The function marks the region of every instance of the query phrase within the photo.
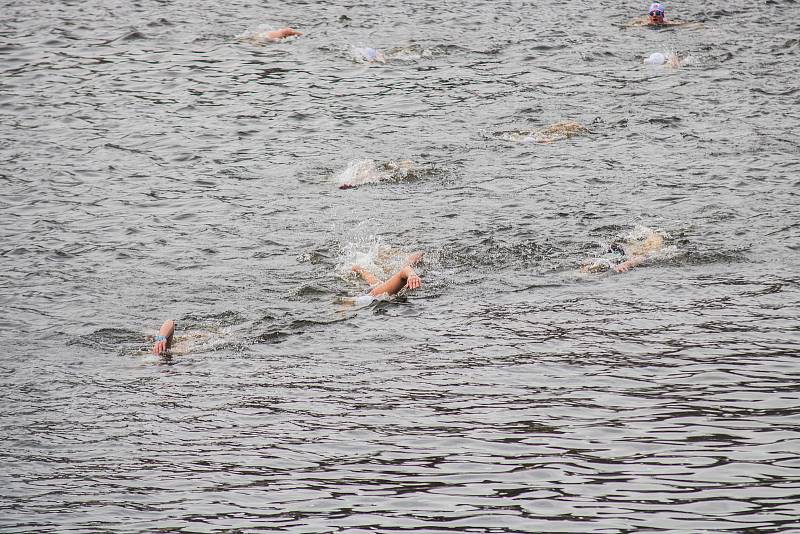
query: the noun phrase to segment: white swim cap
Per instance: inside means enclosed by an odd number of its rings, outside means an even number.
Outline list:
[[[652,3],[649,8],[648,12],[649,14],[655,12],[665,13],[665,9],[662,3]]]
[[[357,306],[365,306],[371,304],[376,298],[370,295],[362,295],[357,297],[354,300],[354,304]]]
[[[652,54],[644,60],[644,63],[650,65],[663,65],[667,60],[665,54],[658,52]]]

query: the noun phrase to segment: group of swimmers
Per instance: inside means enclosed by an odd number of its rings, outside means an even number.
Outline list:
[[[583,273],[596,273],[606,271],[623,273],[642,264],[664,248],[664,235],[649,229],[644,236],[630,240],[619,240],[610,244],[601,256],[583,263],[579,270]],[[357,264],[352,266],[351,271],[369,285],[362,295],[341,299],[342,303],[358,306],[368,305],[375,300],[396,295],[401,292],[418,289],[422,284],[422,279],[413,268],[423,260],[423,252],[414,252],[406,257],[400,269],[385,280],[381,280],[366,268]],[[164,321],[154,339],[153,354],[160,355],[164,354],[172,348],[175,337],[176,322],[172,319]],[[662,3],[652,3],[648,10],[647,19],[633,22],[633,25],[645,25],[658,27],[684,24],[665,20],[665,9]],[[286,27],[257,34],[258,40],[275,42],[291,37],[297,37],[304,34],[292,28]],[[343,184],[340,188],[350,188],[353,184]]]
[[[598,257],[587,260],[579,268],[580,273],[599,273],[607,271],[623,273],[641,265],[665,249],[665,237],[663,233],[647,228],[642,228],[638,234],[611,242]],[[418,251],[407,255],[399,269],[383,281],[367,268],[358,264],[353,265],[349,270],[369,285],[361,295],[339,299],[339,303],[351,306],[365,307],[377,300],[387,299],[400,293],[417,289],[422,286],[422,279],[414,269],[423,259],[425,253]],[[162,355],[173,348],[176,321],[169,319],[163,323],[154,339],[152,354]],[[185,352],[188,347],[181,347],[176,352]],[[205,337],[201,332],[198,337]]]
[[[650,5],[647,12],[647,16],[630,22],[628,26],[673,27],[686,25],[690,23],[685,21],[673,20],[666,20],[666,10],[664,4],[656,2]],[[277,42],[290,37],[298,37],[304,34],[290,27],[285,27],[274,30],[251,32],[247,32],[242,36],[255,42]],[[363,57],[369,61],[381,62],[382,63],[386,61],[384,54],[375,48],[367,47],[360,50]]]

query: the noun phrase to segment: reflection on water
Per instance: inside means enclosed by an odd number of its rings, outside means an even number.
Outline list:
[[[386,3],[365,8],[325,2],[277,5],[107,2],[7,4],[1,17],[0,166],[2,381],[0,530],[11,532],[413,531],[582,532],[660,529],[669,532],[791,532],[797,529],[797,370],[799,305],[797,195],[796,27],[784,4],[735,1],[682,7],[676,16],[703,24],[655,30],[619,27],[641,13],[619,4],[590,12],[578,3]],[[353,263],[389,273],[413,250],[424,250],[424,287],[405,296],[347,308],[335,302],[364,288],[346,273]],[[663,229],[664,247],[647,264],[621,275],[581,275],[579,265],[617,242],[637,242],[645,228]],[[187,345],[167,358],[151,356],[149,338],[165,318],[174,318]],[[244,42],[235,36],[260,26],[301,28],[305,35],[274,46]],[[648,54],[677,52],[699,60],[689,68],[641,65]],[[528,146],[519,141],[565,121],[575,121],[574,135]],[[370,48],[386,62],[367,62]]]

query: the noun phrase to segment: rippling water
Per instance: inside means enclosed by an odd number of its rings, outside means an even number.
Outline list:
[[[229,3],[4,0],[0,17],[0,219],[2,374],[0,529],[6,532],[204,532],[217,531],[368,532],[632,532],[789,532],[800,528],[800,487],[798,142],[800,47],[792,0],[706,2],[702,5],[669,4],[668,15],[700,23],[674,31],[624,27],[647,7],[639,4],[537,2]],[[421,291],[361,308],[341,308],[334,300],[364,290],[346,271],[353,261],[372,261],[385,248],[426,251]],[[663,230],[675,254],[624,275],[580,275],[577,266],[638,225]],[[147,335],[174,316],[180,332],[203,332],[184,355],[149,357]],[[338,177],[364,159],[383,165],[409,160],[415,171],[340,191]],[[517,142],[521,136],[560,121],[577,121],[591,133],[546,144]],[[235,38],[248,31],[285,25],[305,31],[304,37],[266,46]],[[642,64],[654,52],[692,58],[679,68]],[[369,46],[385,54],[386,63],[369,63],[359,51]]]

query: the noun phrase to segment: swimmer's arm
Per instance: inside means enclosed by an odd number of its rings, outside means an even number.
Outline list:
[[[421,285],[421,279],[411,267],[407,265],[385,282],[373,288],[370,292],[370,296],[378,297],[385,294],[394,295],[403,289],[418,289]]]
[[[294,36],[301,36],[302,33],[289,27],[281,28],[277,30],[270,31],[266,33],[266,38],[272,40],[278,40],[289,37]]]
[[[628,271],[632,268],[636,267],[642,264],[646,260],[646,256],[634,256],[629,259],[613,267],[614,271],[618,273],[623,273]]]
[[[631,21],[625,24],[624,26],[628,28],[639,27],[648,25],[648,17],[644,17],[638,18]]]
[[[164,353],[172,344],[175,327],[175,322],[172,320],[166,320],[162,325],[157,336],[162,336],[166,339],[157,340],[155,343],[152,350],[153,354],[160,355]]]
[[[359,274],[363,278],[365,282],[371,286],[379,285],[381,282],[378,278],[373,275],[368,271],[362,267],[358,265],[354,265],[351,270],[355,273]]]

